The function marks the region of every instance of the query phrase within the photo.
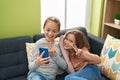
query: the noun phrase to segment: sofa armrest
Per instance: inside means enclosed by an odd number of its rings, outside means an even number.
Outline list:
[[[90,52],[93,53],[94,53],[100,56],[101,52],[104,42],[104,40],[103,39],[89,33],[88,34],[88,38],[90,46]]]

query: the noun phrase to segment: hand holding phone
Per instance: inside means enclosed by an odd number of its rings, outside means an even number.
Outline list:
[[[40,54],[41,55],[43,51],[45,52],[42,57],[45,58],[49,57],[48,48],[39,48]],[[47,65],[49,62],[46,62]]]

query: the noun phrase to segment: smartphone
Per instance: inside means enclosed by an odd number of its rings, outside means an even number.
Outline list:
[[[43,56],[43,58],[45,58],[49,57],[48,48],[39,48],[40,53],[41,55],[44,50],[45,52]],[[46,62],[46,64],[49,64],[49,62]]]
[[[44,51],[45,51],[44,56],[43,54],[43,58],[49,57],[48,48],[39,48],[40,54]]]

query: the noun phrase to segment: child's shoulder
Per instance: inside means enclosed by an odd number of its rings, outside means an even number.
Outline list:
[[[64,35],[59,36],[61,37],[57,37],[56,36],[55,41],[59,41],[58,42],[65,37],[64,36]]]
[[[35,42],[38,43],[46,43],[46,39],[44,38],[42,38],[37,41]]]

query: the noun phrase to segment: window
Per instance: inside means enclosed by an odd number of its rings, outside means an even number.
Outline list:
[[[41,30],[44,30],[43,29],[43,25],[46,18],[50,16],[55,16],[59,18],[61,23],[61,29],[65,29],[75,27],[81,26],[86,27],[88,28],[89,26],[90,16],[90,12],[91,0],[41,0]],[[40,31],[42,32],[44,31],[42,31]]]

